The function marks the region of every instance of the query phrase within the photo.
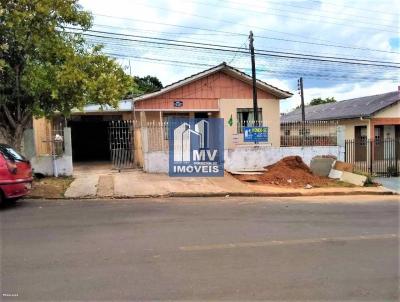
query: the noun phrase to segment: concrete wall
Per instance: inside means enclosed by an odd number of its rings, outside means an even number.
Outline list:
[[[338,157],[336,158],[341,158],[340,147],[336,146],[324,146],[302,147],[270,147],[252,146],[250,147],[242,147],[231,150],[227,150],[225,154],[225,170],[229,171],[258,170],[268,165],[270,165],[278,161],[284,157],[289,156],[297,155],[303,158],[303,161],[309,166],[312,158],[319,155],[330,155]]]
[[[55,173],[55,169],[56,167],[59,176],[70,176],[73,174],[72,151],[71,132],[71,128],[64,128],[64,142],[65,150],[63,156],[57,156],[54,162],[52,155],[36,155],[35,151],[35,147],[34,132],[30,129],[24,132],[24,154],[31,162],[34,173],[39,173],[48,176],[53,176]]]
[[[166,151],[154,151],[156,152],[152,152],[144,153],[144,161],[143,170],[149,173],[168,173],[169,163],[169,153]]]
[[[253,109],[253,100],[249,98],[247,99],[219,99],[219,109],[220,107],[219,117],[224,118],[225,130],[224,137],[224,145],[225,149],[233,149],[236,145],[247,144],[243,142],[243,133],[237,133],[237,108],[246,108]],[[280,101],[277,99],[271,98],[269,99],[258,99],[258,107],[262,109],[262,115],[264,124],[269,128],[269,144],[275,147],[279,147],[280,143]],[[231,127],[226,123],[229,119],[231,115],[233,120],[233,124]]]
[[[316,156],[327,155],[335,156],[340,160],[344,160],[344,148],[336,146],[325,146],[303,147],[278,147],[256,146],[244,146],[229,150],[225,150],[225,170],[230,171],[259,170],[266,166],[274,163],[287,156],[297,155],[302,157],[304,162],[308,165],[310,165],[311,159]],[[168,173],[168,163],[169,155],[167,151],[160,151],[158,152],[150,152],[144,154],[144,171],[151,173]]]

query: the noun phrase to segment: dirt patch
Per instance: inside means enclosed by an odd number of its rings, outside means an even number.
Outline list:
[[[242,181],[250,181],[254,183],[280,186],[298,188],[302,188],[308,185],[315,187],[338,187],[349,186],[348,184],[330,179],[326,177],[323,177],[313,174],[309,167],[304,163],[301,157],[297,156],[290,156],[285,158],[272,165],[265,167],[266,171],[262,174],[258,175],[233,175],[238,179]]]
[[[57,177],[59,178],[51,177],[47,177],[40,179],[35,179],[32,185],[32,189],[28,196],[34,198],[64,198],[64,194],[66,190],[73,181],[73,177]]]

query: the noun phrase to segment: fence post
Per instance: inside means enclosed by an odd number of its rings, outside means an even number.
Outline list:
[[[343,161],[345,161],[346,152],[345,143],[345,126],[337,126],[337,132],[336,130],[337,139],[336,137],[337,143],[337,145],[339,149],[339,156],[338,160]]]
[[[369,140],[369,146],[370,150],[369,151],[371,152],[367,153],[369,152],[366,153],[369,154],[369,172],[372,176],[373,170],[373,166],[372,168],[373,162],[374,151],[373,149],[374,145],[374,141],[372,140],[373,139]]]

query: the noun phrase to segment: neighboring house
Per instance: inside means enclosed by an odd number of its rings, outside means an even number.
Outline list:
[[[394,91],[381,94],[345,100],[338,102],[305,107],[305,117],[306,121],[337,121],[338,125],[345,126],[345,138],[349,140],[353,139],[357,140],[374,139],[378,140],[386,138],[393,139],[400,138],[400,91]],[[301,107],[281,116],[281,124],[287,124],[301,122]],[[304,131],[308,134],[312,133],[316,129],[311,129],[312,125],[307,127]],[[282,135],[296,135],[296,133],[282,132]]]
[[[337,125],[344,127],[346,161],[356,163],[359,169],[370,172],[394,174],[393,169],[397,174],[400,168],[400,91],[392,91],[392,92],[340,101],[336,103],[331,103],[305,107],[305,118],[307,122],[301,131],[304,131],[306,136],[318,132],[318,127],[309,121],[336,121]],[[285,129],[285,125],[301,125],[301,110],[300,108],[281,116],[281,129]],[[286,131],[281,131],[282,138],[287,139],[296,134]]]
[[[243,126],[250,125],[253,120],[252,77],[226,64],[226,62],[188,77],[165,87],[159,91],[141,96],[134,99],[133,106],[135,120],[141,123],[165,123],[170,116],[175,116],[195,118],[202,118],[213,117],[224,118],[225,130],[224,135],[225,139],[224,144],[225,149],[232,149],[239,144],[243,144]],[[257,79],[258,112],[258,119],[269,128],[269,137],[268,146],[280,146],[280,100],[290,97],[291,93],[278,88]],[[166,134],[163,139],[167,140]]]

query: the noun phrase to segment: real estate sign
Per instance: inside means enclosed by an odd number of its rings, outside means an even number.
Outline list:
[[[193,118],[195,119],[185,118],[171,117],[168,121],[169,153],[169,176],[206,177],[215,177],[224,175],[224,123],[222,118]]]
[[[244,127],[243,131],[244,135],[244,142],[267,142],[268,140],[268,127]]]

